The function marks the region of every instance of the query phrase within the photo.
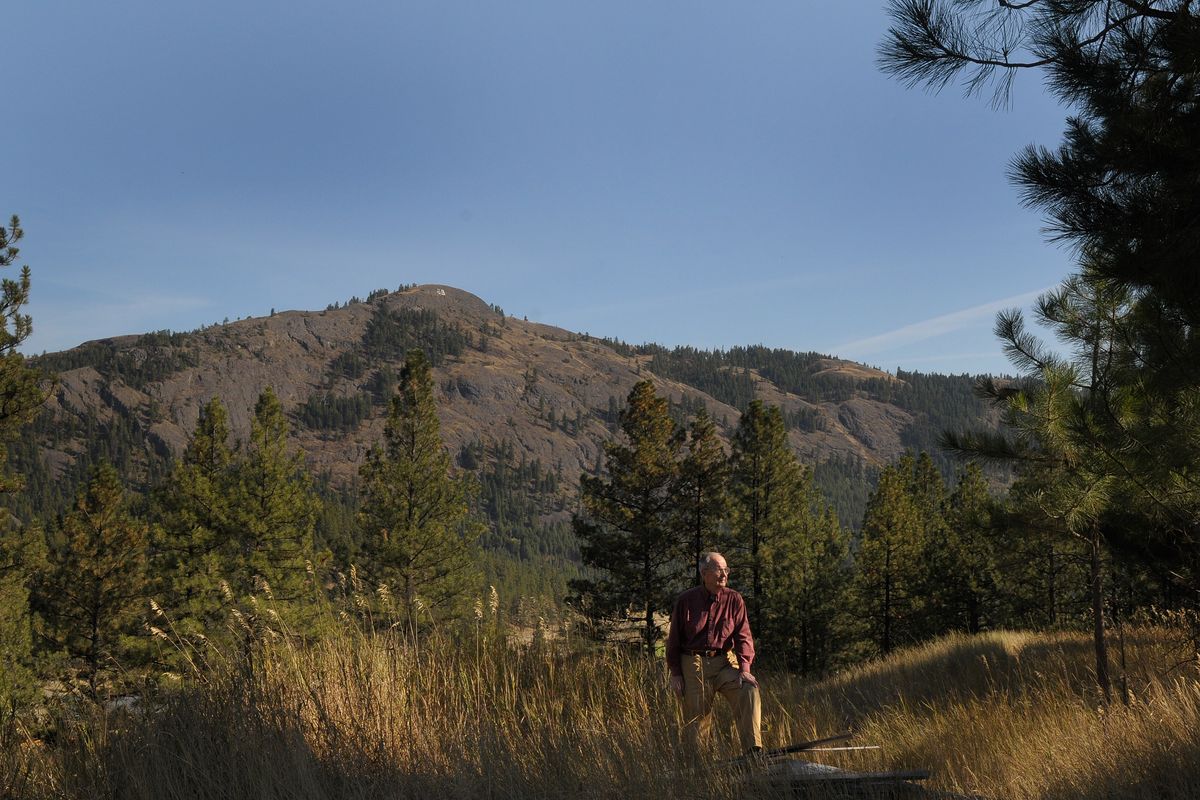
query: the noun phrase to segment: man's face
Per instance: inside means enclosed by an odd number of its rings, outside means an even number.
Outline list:
[[[712,594],[716,594],[722,588],[727,587],[729,572],[725,559],[720,556],[715,556],[702,570],[701,575],[705,588]]]

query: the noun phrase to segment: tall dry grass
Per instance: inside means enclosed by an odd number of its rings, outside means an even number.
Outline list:
[[[733,796],[732,775],[679,769],[676,707],[664,690],[658,667],[636,655],[618,652],[581,656],[541,647],[519,647],[438,636],[413,645],[394,635],[343,634],[304,649],[280,640],[261,644],[247,661],[232,660],[205,681],[172,694],[156,706],[93,718],[82,737],[61,746],[54,758],[55,794],[68,797],[175,798],[587,798],[629,794],[640,797]]]
[[[515,647],[474,636],[437,636],[414,644],[392,635],[346,631],[312,647],[297,647],[283,640],[261,642],[245,657],[214,660],[215,667],[133,710],[98,712],[63,727],[55,743],[33,749],[29,796],[79,798],[434,798],[767,797],[772,788],[743,785],[731,770],[682,770],[678,765],[678,711],[666,688],[662,665],[627,652],[573,652],[554,646]],[[1090,642],[1083,635],[1010,633],[949,637],[813,684],[782,675],[763,675],[767,744],[781,745],[852,727],[858,743],[883,745],[883,750],[820,754],[822,760],[858,770],[929,768],[932,788],[997,798],[1200,798],[1200,678],[1195,664],[1169,669],[1178,659],[1171,630],[1145,627],[1127,636],[1126,663],[1132,701],[1103,707],[1092,689]],[[719,702],[712,763],[731,754],[733,741],[729,717]]]
[[[842,765],[866,769],[931,768],[930,786],[949,791],[1012,800],[1086,798],[1200,798],[1200,670],[1194,660],[1181,662],[1182,635],[1173,629],[1145,627],[1125,636],[1125,674],[1129,702],[1103,703],[1096,687],[1091,638],[1075,633],[996,632],[973,637],[950,636],[810,686],[786,677],[777,680],[767,712],[786,726],[783,739],[809,731],[854,728],[857,742],[883,745],[881,750],[841,757]]]

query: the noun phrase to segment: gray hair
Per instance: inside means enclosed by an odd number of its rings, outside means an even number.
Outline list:
[[[716,557],[724,558],[723,554],[717,551],[708,551],[700,555],[698,562],[699,570],[702,572],[709,568],[713,563]]]

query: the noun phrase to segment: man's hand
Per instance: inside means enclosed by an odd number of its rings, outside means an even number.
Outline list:
[[[670,688],[673,693],[680,697],[684,696],[684,682],[681,675],[671,675],[670,680]]]
[[[740,673],[740,680],[742,685],[748,684],[756,688],[759,686],[757,679],[751,674],[749,670],[745,670]]]

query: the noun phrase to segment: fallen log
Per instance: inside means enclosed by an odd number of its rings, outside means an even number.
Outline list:
[[[738,759],[739,766],[749,767],[749,779],[756,782],[761,781],[798,796],[861,798],[928,798],[944,796],[937,792],[926,790],[917,783],[930,777],[929,770],[917,769],[880,771],[854,771],[815,762],[797,756],[828,750],[851,749],[837,747],[827,748],[823,746],[848,740],[853,737],[849,731],[766,751]],[[878,749],[878,746],[867,745],[857,749]]]

